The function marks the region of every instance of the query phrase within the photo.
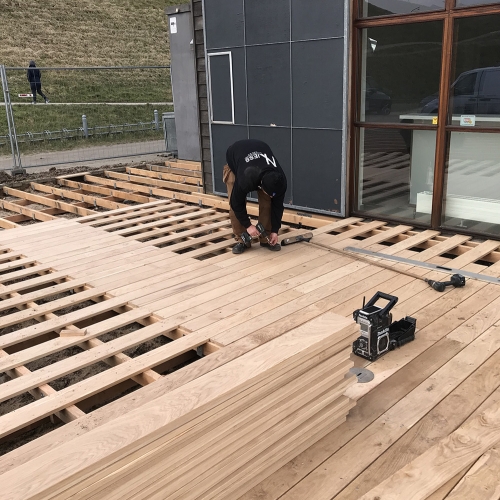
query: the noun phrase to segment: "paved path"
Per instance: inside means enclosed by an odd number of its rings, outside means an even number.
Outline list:
[[[71,106],[75,105],[82,106],[98,105],[113,106],[141,106],[145,105],[162,106],[173,106],[174,102],[118,102],[114,103],[106,102],[83,102],[85,103],[54,102],[50,101],[49,105],[62,106]],[[12,106],[17,106],[32,105],[31,100],[26,101],[28,102],[12,102]],[[43,100],[37,100],[37,104],[44,104]],[[0,106],[5,106],[5,102],[0,102]]]

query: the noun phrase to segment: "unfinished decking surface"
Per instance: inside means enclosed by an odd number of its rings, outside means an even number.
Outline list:
[[[405,498],[495,498],[499,496],[459,496],[480,476],[489,485],[500,469],[496,444],[500,439],[496,408],[500,395],[500,286],[470,279],[465,288],[436,293],[422,281],[305,243],[284,247],[278,255],[257,247],[239,256],[231,255],[227,221],[214,210],[186,206],[175,201],[150,204],[71,220],[59,219],[0,233],[1,307],[9,313],[1,317],[3,328],[34,318],[39,322],[0,336],[0,371],[17,372],[17,392],[45,389],[49,379],[90,362],[87,353],[98,352],[101,359],[125,356],[122,351],[141,340],[163,336],[184,341],[175,353],[180,356],[201,346],[206,354],[217,352],[218,347],[234,345],[233,357],[242,353],[239,342],[250,336],[280,335],[329,311],[347,317],[378,289],[400,297],[393,311],[394,320],[409,314],[417,318],[417,340],[371,364],[356,359],[357,366],[367,366],[376,376],[371,383],[354,385],[346,394],[358,401],[344,424],[244,495],[242,499],[310,499]],[[147,359],[115,359],[119,369],[75,385],[72,390],[52,391],[36,405],[36,410],[27,409],[13,420],[0,419],[0,436],[55,413],[69,423],[0,459],[0,470],[9,471],[75,435],[82,434],[162,394],[161,375],[154,368],[169,361],[172,347],[168,345],[151,352]],[[315,230],[314,242],[335,248],[355,246],[500,277],[499,241],[473,242],[466,236],[441,237],[436,231],[415,232],[408,226],[387,227],[384,222],[364,222],[354,218],[335,222]],[[85,328],[89,350],[76,361],[69,359],[56,375],[46,368],[31,373],[23,366],[46,355],[83,342],[79,337],[57,338],[50,331],[76,327]],[[91,394],[132,378],[144,388],[87,415],[76,405]],[[122,337],[112,348],[91,342],[104,332],[139,321],[143,328]],[[39,305],[36,300],[67,290],[76,290],[74,294]],[[60,308],[91,300],[95,303],[66,314],[56,315]],[[220,362],[215,354],[199,360],[206,371]],[[441,280],[445,275],[415,267],[411,272]],[[437,444],[447,458],[444,464],[435,458]],[[55,288],[34,289],[34,285],[46,283]],[[478,420],[476,416],[489,407],[488,416]],[[486,421],[489,434],[479,432]],[[393,269],[411,269],[398,263]],[[474,438],[474,447],[462,436]],[[180,229],[187,234],[171,229],[183,224]],[[29,278],[15,283],[13,278]]]

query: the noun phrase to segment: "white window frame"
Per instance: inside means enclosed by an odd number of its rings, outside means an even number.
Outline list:
[[[209,98],[209,109],[210,123],[217,124],[235,124],[234,113],[234,87],[233,74],[232,55],[231,51],[226,51],[224,52],[216,52],[208,54],[208,66],[207,70],[208,76],[208,82],[209,90],[208,94]],[[230,77],[231,89],[232,121],[214,121],[213,115],[212,96],[211,66],[210,59],[211,57],[215,57],[218,56],[229,56]]]

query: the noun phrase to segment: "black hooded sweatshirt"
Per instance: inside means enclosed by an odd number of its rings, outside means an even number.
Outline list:
[[[30,83],[41,83],[41,73],[39,69],[36,66],[34,61],[30,61],[29,68],[27,71],[27,79]]]
[[[243,140],[234,143],[226,152],[226,160],[229,167],[235,175],[235,181],[230,200],[230,205],[239,221],[247,229],[251,224],[246,207],[246,197],[248,193],[257,190],[265,173],[269,171],[277,171],[282,174],[284,182],[271,199],[271,224],[273,233],[278,233],[280,228],[284,209],[284,200],[287,187],[286,177],[280,165],[274,156],[269,146],[261,140]]]

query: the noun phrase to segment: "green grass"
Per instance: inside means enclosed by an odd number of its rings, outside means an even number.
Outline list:
[[[154,109],[158,111],[161,124],[161,113],[174,110],[171,106],[117,106],[95,105],[71,106],[66,107],[46,105],[42,103],[32,106],[14,106],[14,115],[17,135],[29,132],[48,130],[54,132],[59,131],[63,128],[70,130],[82,127],[82,115],[86,115],[89,129],[96,126],[119,125],[129,123],[150,122],[154,120]],[[80,147],[93,146],[103,143],[110,144],[162,138],[164,133],[160,130],[159,132],[147,132],[127,133],[107,136],[93,137],[87,139],[54,140],[38,141],[31,143],[19,143],[20,150],[24,153],[43,151],[65,150]],[[0,139],[0,155],[10,155],[10,145]],[[5,116],[0,116],[0,135],[6,135],[6,129]],[[64,127],[59,126],[64,122]]]
[[[51,101],[60,103],[105,102],[172,102],[172,95],[170,81],[170,69],[101,70],[76,70],[68,71],[48,70],[42,71],[42,89]],[[19,98],[18,94],[31,92],[25,71],[9,70],[7,76],[12,102],[28,102],[28,98]],[[38,100],[43,101],[38,95]]]
[[[157,66],[168,65],[170,61],[168,42],[168,21],[164,13],[164,7],[180,3],[172,0],[51,0],[27,4],[22,0],[0,0],[0,63],[13,67],[26,67],[33,58],[39,67],[126,66]],[[134,102],[170,102],[172,98],[169,69],[115,70],[42,71],[42,89],[53,103]],[[90,125],[133,123],[153,120],[153,109],[157,108],[160,113],[171,109],[154,106],[45,106],[39,95],[37,106],[14,106],[14,113],[17,132],[69,129],[81,126],[81,115],[86,114]],[[17,94],[30,92],[25,71],[11,71],[7,73],[12,102],[25,102],[29,99],[18,98]],[[31,146],[41,150],[80,147],[80,141],[52,141]],[[0,109],[0,136],[7,133],[6,118]],[[142,134],[125,134],[120,141],[128,136],[130,141],[141,140]],[[101,139],[110,142],[114,138]],[[5,148],[0,148],[1,155]]]

